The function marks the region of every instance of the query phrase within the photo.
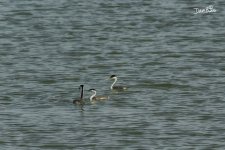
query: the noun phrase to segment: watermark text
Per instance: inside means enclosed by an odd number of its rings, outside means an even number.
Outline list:
[[[213,5],[209,5],[208,7],[202,9],[198,8],[194,8],[195,10],[194,14],[198,14],[209,13],[215,13],[216,11],[217,10],[213,8]]]

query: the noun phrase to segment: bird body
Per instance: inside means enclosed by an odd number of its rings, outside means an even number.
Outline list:
[[[93,92],[93,93],[90,97],[90,102],[101,101],[109,99],[109,97],[107,96],[96,96],[97,93],[95,89],[90,89],[89,91]]]
[[[73,100],[73,104],[79,105],[83,105],[84,104],[83,97],[83,89],[84,85],[80,85],[79,89],[81,93],[80,94],[80,99],[77,99]]]
[[[125,90],[128,88],[124,86],[114,86],[117,81],[117,79],[118,79],[116,75],[111,75],[110,78],[111,79],[115,80],[114,81],[111,86],[110,89],[113,90]]]

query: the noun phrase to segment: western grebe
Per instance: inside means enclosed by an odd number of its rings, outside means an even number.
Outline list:
[[[114,81],[111,86],[111,88],[110,86],[111,90],[125,90],[128,88],[124,86],[114,86],[117,81],[117,76],[115,75],[111,75],[110,78],[111,79],[115,80]]]
[[[95,89],[90,89],[89,91],[93,92],[93,93],[90,97],[90,102],[99,101],[101,101],[109,99],[109,97],[107,96],[96,96],[97,93]]]
[[[80,91],[80,99],[73,100],[73,104],[79,105],[83,105],[84,104],[83,97],[83,89],[84,85],[80,85],[79,89]]]

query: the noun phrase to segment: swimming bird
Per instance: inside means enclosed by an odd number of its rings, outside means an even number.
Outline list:
[[[80,95],[80,99],[77,99],[73,100],[73,104],[80,105],[84,105],[83,96],[83,89],[84,85],[80,85],[79,87],[80,93],[81,91]]]
[[[90,102],[101,101],[109,99],[109,97],[107,96],[96,96],[97,93],[95,89],[90,89],[89,91],[93,92],[93,93],[90,97]]]
[[[111,90],[125,90],[128,88],[124,86],[114,86],[117,81],[117,76],[115,75],[111,75],[110,78],[111,79],[115,80],[114,81],[111,86],[111,88],[110,86]]]

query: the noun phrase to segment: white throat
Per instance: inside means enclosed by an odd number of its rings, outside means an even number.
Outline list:
[[[97,92],[96,91],[92,91],[93,93],[90,98],[90,101],[92,101],[94,97],[95,97]]]
[[[117,77],[112,78],[114,79],[114,81],[111,86],[111,88],[112,90],[114,85],[117,81]]]

